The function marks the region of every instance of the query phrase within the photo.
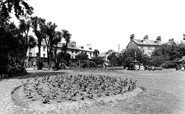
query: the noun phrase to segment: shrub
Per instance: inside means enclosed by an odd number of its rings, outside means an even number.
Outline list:
[[[168,61],[166,62],[161,64],[161,67],[164,68],[175,68],[176,66],[176,64],[170,61]]]

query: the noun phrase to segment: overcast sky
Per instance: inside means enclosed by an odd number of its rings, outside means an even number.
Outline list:
[[[28,0],[29,4],[34,7],[34,15],[44,18],[48,21],[55,22],[58,26],[59,29],[65,29],[69,31],[72,35],[72,40],[76,41],[78,45],[92,44],[93,49],[98,49],[102,52],[111,49],[118,51],[118,44],[120,44],[120,50],[125,49],[129,41],[130,34],[135,34],[135,39],[142,39],[147,34],[151,40],[155,40],[157,36],[161,36],[163,41],[165,42],[172,38],[176,41],[181,41],[183,38],[183,33],[185,33],[185,1],[181,0]]]

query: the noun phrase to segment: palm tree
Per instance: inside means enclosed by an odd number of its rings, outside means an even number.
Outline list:
[[[30,49],[35,47],[36,46],[36,42],[33,36],[31,35],[29,35],[30,27],[31,29],[31,20],[28,20],[20,19],[19,27],[19,31],[21,35],[22,35],[24,39],[23,40],[24,48],[24,52],[23,52],[25,56],[24,65],[25,68],[27,64],[29,59],[29,55],[28,53],[28,57],[26,57],[27,51],[29,54],[30,50]]]
[[[57,58],[57,50],[59,42],[61,42],[62,38],[62,33],[60,31],[56,31],[56,32],[55,36],[53,40],[54,48],[54,58],[55,62],[54,60],[55,64],[55,68],[58,69],[59,65],[59,62]]]
[[[31,18],[32,22],[32,25],[33,31],[35,34],[37,38],[38,51],[37,58],[37,63],[40,63],[36,65],[38,66],[38,69],[41,69],[41,63],[40,65],[41,61],[41,54],[40,56],[41,50],[41,45],[42,41],[46,36],[45,32],[43,31],[45,31],[44,27],[45,23],[45,19],[40,18],[36,16],[37,17],[33,17]]]
[[[70,34],[68,30],[63,29],[62,32],[62,36],[65,40],[65,44],[62,48],[62,49],[61,53],[62,51],[65,56],[65,52],[66,54],[68,44],[70,41],[72,34]]]
[[[48,36],[44,38],[45,40],[45,42],[47,47],[47,51],[48,59],[47,57],[49,69],[51,68],[51,59],[53,55],[53,48],[55,44],[57,45],[61,38],[62,37],[58,37],[57,34],[56,30],[55,30],[57,26],[55,23],[50,22],[49,21],[45,27],[45,34]]]

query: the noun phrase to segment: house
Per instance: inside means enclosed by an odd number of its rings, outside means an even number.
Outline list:
[[[94,56],[93,53],[92,47],[91,44],[87,44],[86,46],[77,46],[75,41],[73,41],[69,43],[67,49],[67,54],[68,52],[71,56],[71,59],[75,59],[75,56],[79,54],[79,53],[83,53],[87,54],[89,59],[90,59]]]
[[[93,51],[91,46],[92,45],[88,44],[85,46],[77,46],[75,41],[71,41],[71,43],[70,41],[67,47],[67,53],[68,53],[71,55],[71,59],[75,59],[75,56],[82,52],[87,54],[89,59],[91,59],[94,55],[93,56]],[[29,60],[32,59],[36,58],[38,51],[38,46],[35,47],[31,49],[31,50],[27,52],[27,56],[29,57]],[[42,59],[46,59],[47,57],[47,47],[45,42],[42,42],[41,45],[41,57]],[[61,50],[61,47],[65,44],[61,42],[60,42],[57,47],[57,52],[58,54]]]
[[[151,56],[152,52],[158,47],[161,45],[162,45],[161,38],[159,37],[158,36],[156,40],[150,40],[148,39],[148,35],[147,35],[142,39],[135,39],[133,35],[130,37],[130,41],[127,46],[126,49],[138,49],[138,48],[142,50],[143,50],[143,52],[149,56]]]

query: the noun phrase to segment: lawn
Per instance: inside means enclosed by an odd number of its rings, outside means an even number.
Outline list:
[[[114,103],[102,104],[97,104],[91,107],[86,107],[80,110],[74,112],[78,114],[84,113],[83,114],[89,113],[90,114],[101,114],[103,113],[110,114],[114,113],[119,114],[184,114],[185,112],[184,108],[185,96],[185,72],[183,71],[175,71],[173,68],[172,70],[154,71],[129,71],[125,70],[113,72],[89,71],[69,71],[71,70],[62,71],[62,73],[79,74],[99,74],[111,76],[116,76],[127,77],[134,80],[137,80],[137,85],[146,88],[146,90],[144,93],[133,98],[120,101],[115,104]],[[0,84],[0,91],[2,92],[0,95],[1,100],[0,103],[0,110],[2,114],[35,114],[35,112],[29,112],[25,110],[18,108],[12,103],[10,93],[13,89],[16,86],[21,84],[20,80],[23,80],[29,77],[31,77],[39,75],[54,74],[51,72],[32,72],[26,76],[12,79],[6,79],[1,81]],[[56,72],[53,73],[60,73],[60,71]],[[68,112],[71,113],[73,112]]]

